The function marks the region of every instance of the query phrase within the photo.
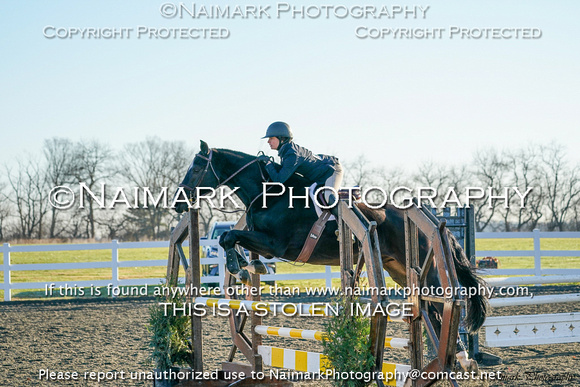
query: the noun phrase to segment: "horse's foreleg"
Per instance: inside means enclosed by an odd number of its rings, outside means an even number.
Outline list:
[[[255,231],[233,230],[222,234],[219,242],[226,252],[227,268],[232,274],[236,273],[240,271],[239,263],[240,259],[246,260],[235,248],[238,243],[242,247],[266,257],[282,256],[283,252],[280,243],[264,233]],[[250,264],[250,270],[258,274],[266,274],[267,271],[264,265],[259,261],[258,262],[252,261]]]
[[[273,237],[265,233],[256,231],[236,230],[231,230],[230,232],[224,233],[220,239],[220,244],[224,249],[224,250],[232,248],[237,244],[249,250],[257,253],[265,257],[275,257],[282,256],[285,251],[284,243]]]
[[[231,232],[226,232],[220,236],[219,244],[223,247],[226,254],[226,268],[232,275],[237,276],[240,272],[242,267],[248,266],[245,256],[236,249],[236,244],[234,240],[233,244],[228,237],[226,240],[227,235]]]

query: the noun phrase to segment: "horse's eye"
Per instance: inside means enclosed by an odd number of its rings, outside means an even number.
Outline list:
[[[197,173],[197,172],[201,171],[201,168],[199,167],[195,167],[194,166],[193,171]]]

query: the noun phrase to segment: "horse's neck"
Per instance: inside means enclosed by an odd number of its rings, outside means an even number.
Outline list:
[[[227,167],[222,168],[220,171],[220,180],[223,181],[235,174],[226,184],[229,188],[234,189],[237,187],[236,194],[247,208],[251,203],[262,191],[262,179],[260,175],[256,173],[256,168],[253,164],[248,166],[240,171],[245,165],[253,160],[252,156],[232,153],[230,154],[223,152],[220,156],[225,157],[228,159],[226,163]]]

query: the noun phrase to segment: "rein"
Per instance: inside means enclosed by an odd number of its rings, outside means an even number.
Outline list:
[[[210,149],[208,157],[200,154],[196,156],[208,161],[203,171],[196,180],[194,185],[192,186],[197,187],[201,182],[210,168],[218,183],[217,188],[225,184],[245,169],[254,163],[258,162],[258,159],[256,158],[250,161],[244,165],[224,180],[220,182],[220,179],[214,168],[212,163],[213,149]],[[253,199],[247,207],[245,211],[246,213],[254,203],[263,193],[260,193]],[[186,184],[183,183],[178,186],[190,191],[195,191],[195,189]],[[261,166],[258,164],[262,181],[267,181],[263,173]],[[220,211],[226,213],[232,213],[241,212],[242,210],[227,211],[217,209]]]

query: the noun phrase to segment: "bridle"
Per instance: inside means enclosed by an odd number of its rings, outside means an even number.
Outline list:
[[[211,148],[207,157],[199,153],[195,156],[202,159],[207,161],[207,162],[203,171],[198,177],[192,187],[188,185],[183,183],[178,186],[181,187],[188,191],[192,192],[196,190],[210,168],[218,184],[216,188],[224,185],[236,176],[245,169],[254,163],[259,162],[257,158],[250,161],[244,165],[224,180],[220,182],[220,179],[213,166],[212,161],[213,154],[214,150]],[[253,199],[247,207],[246,211],[248,211],[252,204],[264,193],[261,193]],[[258,164],[261,176],[263,182],[267,180],[264,175],[261,166]]]
[[[203,171],[198,177],[192,187],[184,183],[182,183],[178,186],[187,190],[188,191],[195,191],[195,189],[203,179],[205,175],[210,167],[219,184],[219,178],[211,162],[213,154],[213,149],[211,149],[209,153],[208,157],[206,157],[200,154],[197,154],[196,157],[200,157],[201,158],[207,160],[207,162],[205,167]],[[194,161],[192,164],[196,161],[194,159]]]

